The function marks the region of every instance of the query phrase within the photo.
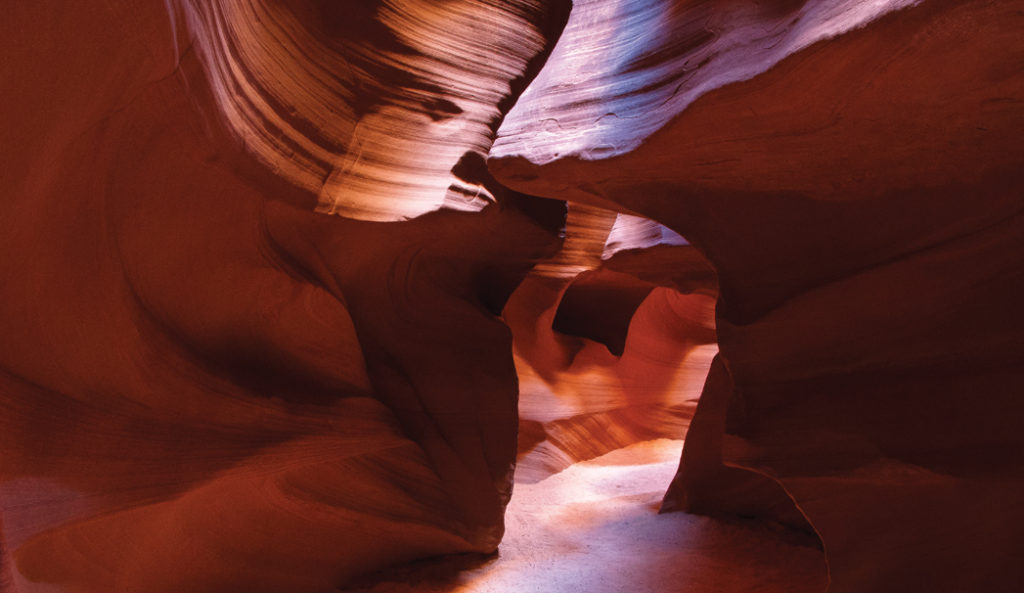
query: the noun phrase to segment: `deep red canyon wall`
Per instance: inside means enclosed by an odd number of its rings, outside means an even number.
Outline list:
[[[605,92],[600,83],[568,85],[555,75],[505,122],[511,137],[497,142],[504,159],[491,162],[502,182],[533,193],[601,204],[615,203],[668,225],[700,248],[717,270],[721,291],[716,314],[720,350],[688,437],[679,475],[665,502],[671,508],[773,516],[800,525],[789,498],[823,540],[834,591],[1013,591],[1024,581],[1012,551],[1023,548],[1021,410],[1024,321],[1018,304],[1024,294],[1024,183],[1020,134],[1024,126],[1020,3],[923,2],[789,57],[762,75],[703,94],[656,133],[625,139],[637,148],[601,161],[516,119],[538,105],[571,121],[574,103]],[[613,134],[586,126],[580,134]],[[626,75],[612,68],[605,80]]]
[[[517,393],[509,330],[494,316],[531,261],[554,250],[565,207],[500,192],[482,213],[444,211],[401,223],[364,222],[313,213],[318,197],[289,177],[282,145],[312,146],[319,121],[308,110],[311,93],[329,106],[326,116],[345,119],[317,89],[291,88],[274,94],[279,78],[256,67],[284,47],[262,37],[291,22],[231,21],[240,4],[122,5],[40,4],[15,8],[4,37],[13,54],[3,78],[19,95],[4,106],[4,159],[2,327],[2,492],[6,590],[130,591],[331,590],[353,574],[398,561],[456,551],[491,551],[498,545],[516,451]],[[377,24],[370,9],[367,28],[319,38],[324,51],[376,53],[375,42],[388,43],[395,60],[338,84],[366,111],[398,110],[427,128],[450,113],[435,76],[404,71],[425,58]],[[496,114],[564,19],[565,7],[508,6],[515,30],[512,49],[488,41],[504,60],[493,95],[472,95]],[[459,151],[442,172],[442,196],[461,153],[480,152],[479,123],[464,123],[468,133],[446,135]],[[234,23],[248,35],[212,49],[201,38]],[[263,9],[297,18],[312,7],[268,3]],[[239,124],[224,97],[255,109]],[[266,132],[281,152],[271,152],[253,130]],[[208,65],[228,61],[226,81]],[[482,7],[469,3],[448,7],[472,12]],[[389,98],[373,85],[390,85]]]
[[[1019,2],[620,2],[605,0],[566,2],[203,2],[24,3],[9,7],[1,25],[0,192],[0,581],[3,592],[331,591],[360,572],[439,554],[493,551],[500,541],[517,458],[521,479],[531,481],[638,440],[687,435],[682,463],[663,508],[766,518],[818,534],[825,550],[833,592],[1020,590],[1024,475],[1024,217],[1024,5]]]

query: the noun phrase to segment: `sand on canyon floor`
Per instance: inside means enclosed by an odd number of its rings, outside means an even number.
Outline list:
[[[660,439],[636,444],[576,465],[534,484],[517,484],[506,517],[506,534],[497,554],[487,558],[456,556],[420,562],[374,575],[346,591],[362,593],[719,593],[817,593],[825,590],[827,578],[823,556],[816,539],[766,522],[710,518],[681,513],[657,514],[662,496],[677,468],[683,440]]]

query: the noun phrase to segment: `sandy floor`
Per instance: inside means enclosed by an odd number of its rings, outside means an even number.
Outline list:
[[[743,521],[724,521],[679,513],[657,515],[661,497],[677,467],[682,441],[664,439],[641,443],[575,466],[535,484],[518,484],[507,513],[507,533],[497,556],[482,560],[462,556],[422,563],[380,575],[354,590],[363,593],[534,593],[817,593],[824,590],[826,577],[822,554],[815,546],[815,540],[762,523]]]

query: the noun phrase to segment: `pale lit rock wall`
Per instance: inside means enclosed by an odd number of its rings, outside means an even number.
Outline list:
[[[487,154],[495,128],[516,95],[529,62],[544,50],[547,38],[559,27],[559,15],[548,15],[549,7],[565,3],[529,1],[504,3],[399,1],[338,3],[325,0],[271,0],[210,2],[190,0],[170,0],[176,32],[198,54],[222,120],[257,159],[281,177],[318,196],[318,211],[364,220],[403,220],[442,208],[478,211],[495,199],[480,186],[459,184],[450,171],[466,151]]]
[[[714,89],[761,74],[786,57],[815,43],[863,26],[882,14],[918,3],[914,0],[818,0],[721,1],[703,0],[642,0],[638,1],[576,0],[568,23],[545,68],[504,121],[500,137],[492,151],[493,157],[524,156],[539,164],[572,156],[587,160],[604,158],[629,152],[701,96]]]

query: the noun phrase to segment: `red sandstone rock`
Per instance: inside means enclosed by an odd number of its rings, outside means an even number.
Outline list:
[[[818,534],[829,562],[830,592],[1018,591],[1021,548],[1024,185],[1021,2],[827,0],[793,2],[578,1],[557,45],[568,7],[562,2],[256,0],[253,2],[28,3],[8,7],[0,27],[0,591],[65,592],[331,591],[358,573],[447,552],[491,552],[499,544],[518,446],[519,480],[533,497],[592,466],[580,464],[641,440],[683,436],[712,356],[679,471],[663,509],[767,517]],[[695,572],[668,572],[628,583],[656,590],[807,590],[816,586],[815,551],[773,545],[758,531],[756,546],[745,547],[735,528],[671,518],[647,571],[670,567],[681,533],[706,538],[721,553],[712,562],[689,540],[678,548]],[[759,583],[751,569],[725,579],[699,567],[727,567],[721,556],[778,566],[777,558],[800,558],[800,568]],[[616,497],[567,516],[564,548],[587,542],[588,521],[607,520]]]
[[[677,437],[685,433],[709,364],[717,350],[713,322],[715,288],[713,271],[692,246],[661,246],[656,248],[620,252],[596,269],[568,280],[532,275],[513,294],[503,314],[513,333],[515,358],[520,388],[520,431],[517,481],[534,482],[573,464],[643,440]],[[540,271],[556,268],[548,262],[539,263]]]
[[[754,78],[684,98],[688,82],[670,92],[647,82],[686,72],[686,52],[649,65],[639,85],[606,86],[604,81],[628,81],[633,63],[623,58],[594,77],[578,79],[556,67],[559,52],[506,123],[508,136],[497,142],[492,168],[500,180],[520,190],[641,213],[678,231],[706,255],[718,274],[721,292],[716,314],[720,353],[689,434],[680,473],[665,503],[672,508],[753,513],[798,523],[788,496],[821,538],[828,558],[832,592],[895,591],[1015,591],[1024,579],[1019,562],[1024,443],[1020,423],[1024,327],[1018,303],[1024,298],[1021,135],[1024,127],[1020,2],[924,2],[805,48]],[[608,41],[628,36],[609,25],[595,33],[583,26],[562,59],[627,53],[657,56],[673,47],[667,37],[640,51]],[[599,161],[594,151],[610,137],[633,149]],[[654,111],[658,130],[611,124]],[[549,114],[551,129],[572,130],[563,137],[538,128],[537,109]],[[679,9],[664,27],[688,27],[688,11]],[[731,55],[759,60],[761,50],[750,46]],[[594,3],[594,10],[613,15],[615,3]],[[794,14],[811,14],[815,5],[793,5]]]
[[[446,102],[471,101],[463,133],[449,133],[445,142],[459,150],[443,172],[439,204],[462,152],[486,151],[487,133],[557,26],[559,7],[511,3],[500,20],[475,2],[448,3],[445,9],[481,19],[480,44],[503,57],[499,68],[476,82],[442,101],[432,84],[454,82],[454,72],[409,73],[448,55],[429,56],[380,33],[368,8],[366,26],[331,36],[302,20],[313,6],[185,2],[171,5],[37,5],[14,8],[5,25],[4,85],[19,93],[3,110],[5,176],[0,215],[0,403],[4,409],[0,451],[4,591],[327,591],[364,570],[434,554],[494,550],[500,540],[516,450],[517,394],[509,331],[496,316],[519,277],[555,249],[565,207],[494,188],[478,157],[478,180],[496,203],[478,213],[440,212],[398,224],[363,222],[313,213],[319,195],[305,182],[309,144],[340,134],[327,119],[412,111],[426,130],[439,109],[447,123],[461,119]],[[319,72],[343,59],[370,69],[354,87]],[[311,79],[346,96],[299,84]],[[395,140],[423,140],[409,130]],[[402,18],[440,15],[402,12]]]

